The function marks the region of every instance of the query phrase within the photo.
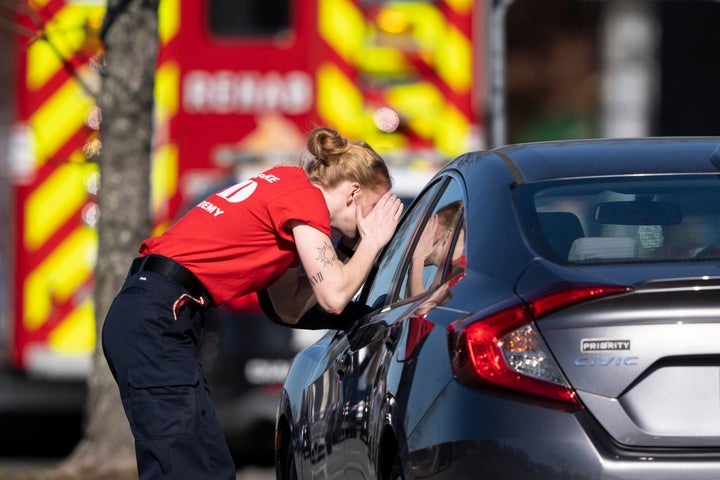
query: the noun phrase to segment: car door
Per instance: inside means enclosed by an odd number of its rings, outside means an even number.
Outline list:
[[[327,355],[317,359],[319,365],[324,365],[308,384],[303,394],[302,448],[304,459],[304,470],[303,477],[317,479],[341,478],[345,467],[345,460],[341,444],[343,439],[337,436],[338,426],[341,422],[341,410],[344,403],[337,367],[337,362],[348,349],[347,337],[338,330],[330,342]]]
[[[380,312],[387,299],[388,286],[383,290],[375,290],[371,296],[360,294],[358,303],[363,304],[356,310],[370,313],[349,323],[345,330],[339,330],[333,342],[334,358],[327,361],[328,371],[324,372],[326,383],[339,386],[340,392],[337,397],[341,403],[338,407],[339,421],[334,423],[332,436],[335,440],[331,446],[333,456],[338,456],[342,451],[345,468],[342,478],[365,478],[374,476],[374,472],[363,452],[367,451],[363,435],[367,428],[367,418],[368,398],[374,390],[373,365],[383,354],[383,340],[387,332],[387,327],[392,324],[394,312]],[[397,266],[403,259],[408,244],[427,213],[428,207],[441,185],[437,183],[428,188],[406,212],[392,239],[383,251],[371,276],[375,278],[375,285],[392,283]],[[319,413],[316,407],[310,416]]]
[[[422,294],[412,297],[406,294],[409,259],[431,215],[435,215],[441,206],[457,199],[459,190],[455,188],[449,188],[450,180],[441,179],[420,195],[377,262],[377,268],[372,278],[363,290],[360,300],[370,307],[374,308],[374,312],[360,320],[347,333],[348,346],[337,363],[343,367],[339,374],[343,399],[341,433],[346,465],[343,478],[375,478],[375,468],[370,459],[377,458],[369,449],[374,443],[371,439],[376,430],[388,391],[388,374],[393,358],[405,356],[405,348],[397,348],[408,340],[405,321],[417,307]],[[444,265],[434,265],[427,274],[427,286],[440,282],[442,275],[437,275],[437,271],[444,271]],[[448,244],[442,248],[450,249]]]
[[[358,429],[348,419],[364,411],[362,398],[356,394],[356,390],[371,388],[364,377],[355,377],[363,360],[358,357],[358,348],[350,345],[365,345],[373,342],[373,336],[382,335],[387,321],[373,316],[358,314],[358,318],[348,318],[348,312],[359,312],[378,311],[385,298],[377,294],[369,307],[354,302],[333,322],[349,326],[335,330],[327,349],[327,353],[318,359],[314,372],[303,393],[302,431],[304,464],[303,469],[303,478],[347,478],[345,471],[357,472],[358,468],[346,466],[356,463],[347,452],[353,449]],[[408,210],[391,241],[385,250],[380,263],[381,278],[388,278],[391,282],[393,270],[392,265],[401,261],[405,246],[410,240],[425,211],[421,202]],[[303,318],[300,322],[326,323],[328,315],[320,313],[320,320]],[[429,194],[424,202],[431,201],[433,197]],[[436,191],[439,186],[433,186],[428,191]],[[346,388],[345,382],[357,388]],[[365,464],[359,467],[367,469],[369,465]]]
[[[403,266],[396,281],[396,291],[387,308],[394,309],[409,301],[411,307],[401,312],[392,327],[398,339],[393,361],[387,372],[387,398],[392,397],[393,411],[388,415],[396,422],[393,426],[400,438],[404,431],[410,432],[430,406],[443,386],[447,376],[445,371],[446,365],[437,359],[448,357],[445,325],[463,313],[455,308],[443,307],[451,300],[455,286],[465,274],[466,239],[465,234],[465,191],[460,180],[450,175],[432,209],[432,216],[441,218],[442,229],[436,230],[437,252],[435,259],[424,266],[422,292],[410,292],[410,258],[418,251],[421,233],[413,241],[407,254],[408,260]],[[431,335],[435,335],[435,341],[427,342]],[[423,356],[419,357],[420,350],[426,350]],[[437,329],[438,321],[443,327]]]

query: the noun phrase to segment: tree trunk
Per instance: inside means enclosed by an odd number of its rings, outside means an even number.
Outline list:
[[[101,186],[98,198],[101,214],[98,226],[99,240],[94,295],[98,342],[88,383],[88,393],[82,439],[74,451],[56,470],[61,474],[80,474],[80,478],[136,478],[134,447],[127,420],[123,411],[118,391],[102,353],[101,332],[104,318],[125,277],[141,241],[149,235],[152,219],[150,199],[150,167],[153,122],[154,78],[158,48],[158,0],[109,0],[103,28],[105,51],[101,73],[101,90],[97,103],[103,113],[100,131],[102,146],[100,165]]]

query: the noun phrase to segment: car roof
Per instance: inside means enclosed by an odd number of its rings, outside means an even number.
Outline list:
[[[518,144],[499,147],[487,153],[501,158],[512,173],[516,183],[527,183],[536,181],[585,177],[647,174],[720,173],[720,137],[654,137],[648,138],[571,140]]]

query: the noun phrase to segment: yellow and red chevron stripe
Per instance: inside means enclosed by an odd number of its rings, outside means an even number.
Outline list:
[[[97,132],[88,126],[88,117],[96,106],[91,91],[98,91],[99,77],[92,65],[101,48],[96,36],[104,15],[104,2],[73,2],[61,0],[32,0],[27,3],[33,12],[18,21],[29,29],[43,30],[28,42],[20,63],[23,67],[17,83],[21,91],[18,122],[27,126],[29,151],[25,183],[16,188],[16,227],[19,234],[17,244],[14,303],[17,317],[13,357],[16,366],[41,375],[82,375],[89,362],[96,340],[92,293],[97,246],[97,236],[90,213],[95,208],[90,189],[98,174],[97,165],[87,159],[88,145],[97,141]],[[157,217],[162,217],[168,199],[177,189],[177,153],[173,145],[161,144],[155,148],[153,167],[153,207]],[[178,108],[178,68],[171,62],[163,62],[158,69],[156,122],[161,130]],[[162,42],[170,42],[179,28],[179,0],[162,0],[160,8],[160,33]]]
[[[54,372],[65,362],[76,370],[78,365],[88,364],[95,342],[95,331],[91,305],[91,288],[97,240],[95,230],[81,220],[89,204],[88,183],[97,173],[96,165],[86,161],[82,147],[96,133],[86,125],[86,118],[95,104],[90,89],[97,87],[97,75],[88,65],[98,45],[93,34],[102,23],[103,8],[86,4],[67,4],[59,0],[35,1],[27,3],[32,12],[20,22],[40,33],[28,43],[21,63],[19,123],[27,126],[29,148],[26,184],[16,188],[17,208],[16,218],[19,235],[17,240],[15,310],[20,319],[16,323],[14,360],[18,366],[39,374]]]
[[[154,233],[159,234],[169,226],[172,220],[172,213],[169,208],[170,199],[174,197],[178,189],[179,167],[179,157],[177,145],[171,142],[169,132],[171,120],[178,114],[180,95],[180,69],[175,58],[167,58],[164,54],[166,47],[172,46],[180,27],[180,0],[161,0],[159,8],[159,33],[161,50],[155,80],[155,130],[156,144],[153,150],[151,181],[152,187],[152,197],[151,202],[155,220]]]
[[[384,150],[410,148],[419,142],[451,157],[469,148],[474,120],[473,98],[474,66],[472,49],[474,0],[447,0],[436,2],[385,2],[377,9],[370,9],[353,0],[320,0],[318,11],[320,36],[330,51],[329,60],[317,70],[318,112],[322,119],[351,136],[364,139]],[[373,104],[379,100],[400,114],[406,126],[401,133],[383,133],[373,125]],[[392,80],[376,92],[370,93],[365,80],[367,76]]]
[[[92,66],[101,46],[96,35],[103,21],[104,2],[75,2],[60,0],[32,0],[27,3],[32,13],[19,21],[26,27],[40,32],[28,45],[21,59],[19,123],[27,125],[28,137],[26,141],[31,147],[25,185],[17,188],[17,229],[20,233],[16,269],[15,309],[20,321],[16,323],[14,360],[17,366],[39,374],[82,375],[95,346],[96,338],[92,293],[97,246],[97,234],[91,219],[84,221],[87,212],[94,208],[92,196],[88,191],[98,173],[96,164],[87,160],[86,153],[91,142],[97,142],[97,132],[87,126],[87,120],[95,105],[92,93],[99,87],[99,76]],[[159,140],[153,158],[153,208],[158,219],[167,218],[167,201],[177,190],[177,149]],[[161,133],[178,108],[179,70],[171,60],[159,64],[156,86],[156,124]],[[179,0],[162,0],[160,7],[160,34],[162,44],[172,41],[179,29]],[[157,228],[163,228],[169,222],[160,220]]]

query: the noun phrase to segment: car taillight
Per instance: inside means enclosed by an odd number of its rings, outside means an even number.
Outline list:
[[[574,391],[567,381],[535,326],[534,321],[552,312],[584,301],[627,292],[632,288],[621,286],[576,286],[536,297],[527,304],[517,304],[478,318],[463,319],[449,326],[452,361],[456,377],[467,385],[509,391],[554,403],[558,402],[565,407],[581,407]]]

